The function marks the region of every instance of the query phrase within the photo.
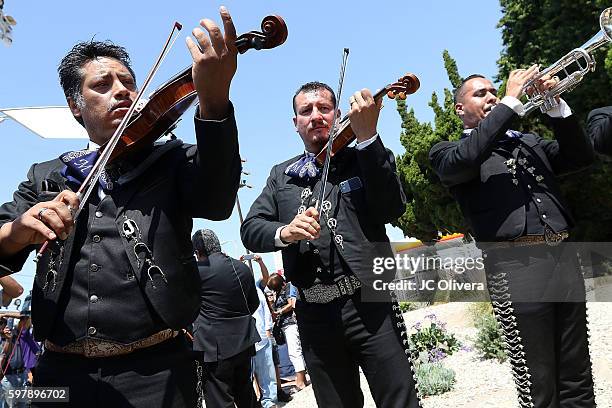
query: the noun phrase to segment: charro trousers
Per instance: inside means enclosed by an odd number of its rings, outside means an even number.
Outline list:
[[[487,273],[487,281],[496,316],[506,340],[506,351],[510,361],[521,407],[552,408],[586,408],[595,406],[592,375],[588,341],[584,280],[577,264],[576,252],[563,246],[555,247],[536,245],[535,246],[486,250],[485,266]]]
[[[393,311],[391,302],[379,303],[361,302],[359,291],[352,296],[339,298],[325,304],[311,304],[298,300],[296,304],[296,313],[302,346],[307,368],[310,375],[318,406],[328,408],[358,408],[363,406],[364,400],[360,385],[359,366],[363,371],[377,407],[382,408],[407,408],[418,407],[418,401],[415,389],[411,364],[403,344],[400,331],[405,329]]]

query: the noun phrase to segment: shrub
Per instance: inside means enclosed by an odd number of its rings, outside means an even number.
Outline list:
[[[496,359],[500,362],[504,362],[507,357],[505,351],[503,337],[497,321],[494,316],[491,304],[482,302],[476,304],[472,309],[472,314],[474,325],[478,330],[474,345],[480,357],[484,359]]]
[[[430,363],[422,363],[415,367],[415,372],[419,389],[420,396],[428,396],[441,394],[452,390],[455,383],[455,372],[451,369],[445,367],[439,362],[434,362]]]
[[[410,339],[411,345],[419,354],[423,353],[427,353],[427,362],[435,362],[440,360],[448,355],[451,355],[461,347],[460,343],[452,333],[448,333],[445,328],[445,323],[438,320],[434,313],[424,317],[429,320],[429,324],[424,324],[417,322],[413,327],[417,332],[410,334]]]
[[[399,306],[402,313],[404,313],[418,309],[418,306],[412,302],[402,301],[403,302],[399,302]]]
[[[484,315],[478,318],[475,325],[478,330],[478,333],[474,345],[481,358],[488,359],[496,359],[500,362],[504,362],[507,359],[504,347],[504,343],[499,326],[494,316],[492,315]]]
[[[471,316],[474,324],[478,318],[483,315],[487,314],[492,315],[493,311],[492,306],[490,302],[476,302],[471,304],[469,308],[469,312]]]

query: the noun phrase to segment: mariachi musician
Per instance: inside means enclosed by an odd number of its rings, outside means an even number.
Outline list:
[[[387,294],[372,294],[372,259],[368,258],[377,243],[391,255],[384,224],[398,218],[405,210],[405,198],[396,172],[393,154],[385,148],[376,130],[381,100],[377,101],[366,88],[351,95],[350,126],[357,139],[357,147],[346,147],[336,153],[329,164],[328,191],[318,213],[313,199],[321,187],[320,169],[316,164],[316,155],[327,142],[337,107],[334,92],[328,85],[318,82],[309,82],[298,89],[293,98],[294,126],[304,145],[303,153],[273,167],[265,187],[252,206],[241,228],[242,239],[246,247],[255,252],[282,250],[284,268],[287,278],[299,289],[295,309],[303,353],[318,405],[322,407],[362,407],[364,402],[359,379],[359,366],[363,370],[377,407],[417,407],[419,403],[411,370],[412,366],[404,346],[403,319]]]
[[[455,111],[464,124],[463,136],[457,141],[442,141],[433,146],[429,153],[432,167],[457,200],[473,234],[484,252],[488,287],[496,317],[503,332],[507,353],[511,363],[520,407],[595,407],[587,334],[584,279],[576,263],[576,255],[561,244],[569,235],[574,220],[562,197],[556,175],[578,170],[592,163],[594,156],[592,146],[568,105],[560,98],[557,106],[547,111],[555,136],[555,140],[545,140],[539,136],[510,129],[511,125],[527,108],[519,99],[532,85],[544,93],[557,85],[557,79],[545,74],[538,74],[538,65],[528,68],[511,71],[506,86],[506,95],[500,100],[491,81],[478,74],[468,76],[455,91]]]
[[[150,144],[113,160],[76,219],[74,210],[81,204],[74,192],[83,181],[82,169],[89,167],[98,155],[98,148],[107,142],[126,114],[137,93],[136,81],[126,50],[109,42],[92,41],[76,44],[60,63],[59,76],[69,106],[75,118],[87,130],[90,141],[85,150],[66,153],[58,159],[32,165],[26,180],[19,185],[13,201],[0,206],[0,270],[5,275],[21,269],[29,253],[46,240],[56,241],[55,248],[46,251],[38,263],[33,291],[32,314],[36,338],[44,343],[46,350],[39,360],[35,387],[69,387],[69,403],[60,406],[157,407],[196,406],[196,372],[189,348],[179,330],[193,321],[199,309],[199,279],[190,239],[193,217],[221,220],[230,216],[235,199],[241,170],[234,112],[229,99],[230,84],[237,67],[234,25],[227,10],[221,7],[225,35],[213,21],[205,19],[186,42],[194,62],[191,71],[199,103],[194,120],[197,145],[185,144],[178,140],[158,145]]]

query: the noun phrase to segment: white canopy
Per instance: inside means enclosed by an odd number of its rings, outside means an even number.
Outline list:
[[[52,106],[50,107],[34,107],[18,108],[0,109],[0,112],[11,118],[38,135],[43,138],[88,139],[88,136],[85,130],[75,119],[67,106]],[[4,118],[0,117],[0,121]]]

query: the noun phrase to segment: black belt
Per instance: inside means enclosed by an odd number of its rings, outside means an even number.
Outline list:
[[[486,247],[489,249],[506,248],[521,247],[537,245],[557,246],[569,237],[569,232],[564,231],[556,233],[547,227],[544,234],[540,235],[525,235],[511,241],[502,242],[488,243]]]
[[[308,288],[298,290],[298,299],[310,303],[319,303],[321,304],[328,303],[335,299],[345,296],[351,296],[362,286],[361,283],[357,277],[353,275],[345,275],[331,284],[316,284]]]

